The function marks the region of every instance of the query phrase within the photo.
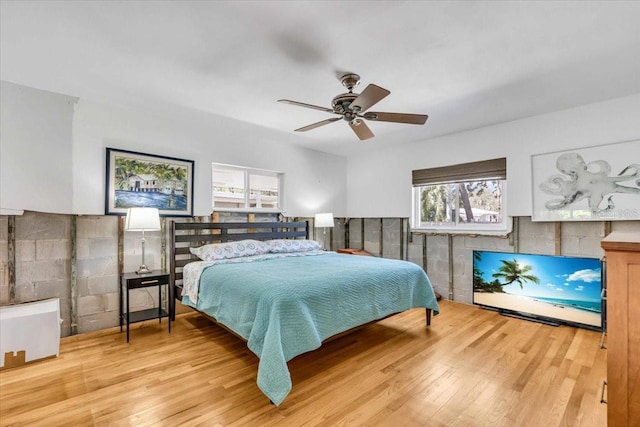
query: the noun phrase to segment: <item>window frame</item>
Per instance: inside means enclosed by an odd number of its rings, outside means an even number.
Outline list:
[[[212,212],[237,212],[260,213],[280,213],[284,212],[284,173],[277,171],[217,163],[212,163],[211,176],[211,196]],[[221,170],[242,172],[244,179],[244,207],[215,207],[214,182],[214,174],[216,170]],[[251,201],[251,175],[258,175],[266,177],[275,177],[278,181],[278,197],[277,206],[268,208],[262,207],[250,207]]]
[[[411,222],[411,232],[434,234],[440,234],[493,235],[504,236],[512,231],[512,219],[507,214],[507,199],[506,158],[488,160],[412,171]],[[448,223],[441,225],[433,224],[425,225],[421,224],[421,188],[427,186],[457,184],[465,184],[479,181],[497,181],[501,182],[500,204],[501,222],[495,223],[477,223],[457,222],[459,218],[455,218],[454,223]]]

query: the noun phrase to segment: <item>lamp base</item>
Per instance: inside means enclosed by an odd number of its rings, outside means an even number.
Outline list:
[[[138,274],[148,274],[152,272],[147,266],[143,264],[143,265],[139,266],[141,267],[135,272]]]

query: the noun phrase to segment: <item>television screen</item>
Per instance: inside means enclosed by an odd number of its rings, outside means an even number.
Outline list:
[[[495,309],[506,314],[514,314],[555,324],[565,324],[593,329],[602,330],[603,323],[602,280],[602,264],[598,258],[589,258],[482,251],[473,251],[473,304]]]

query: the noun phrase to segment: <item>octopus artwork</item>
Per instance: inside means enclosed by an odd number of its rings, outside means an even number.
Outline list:
[[[547,194],[557,195],[561,198],[549,200],[545,205],[549,210],[556,210],[580,201],[586,199],[591,213],[598,213],[615,207],[612,199],[614,194],[620,193],[640,196],[640,164],[631,164],[616,175],[611,176],[611,166],[607,161],[599,160],[586,163],[578,153],[564,153],[557,158],[556,168],[565,175],[556,174],[548,177],[546,181],[540,184],[540,189]]]

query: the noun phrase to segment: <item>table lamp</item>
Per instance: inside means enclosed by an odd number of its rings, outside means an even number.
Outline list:
[[[127,210],[127,214],[125,222],[125,231],[142,231],[142,236],[141,240],[142,248],[142,263],[140,268],[135,272],[139,274],[146,274],[152,272],[145,264],[145,231],[153,231],[160,230],[160,223],[159,212],[157,208],[139,207],[134,208],[130,208]]]
[[[317,228],[323,227],[323,249],[327,250],[326,245],[326,227],[334,227],[334,219],[332,213],[316,213],[314,221],[314,227]]]

